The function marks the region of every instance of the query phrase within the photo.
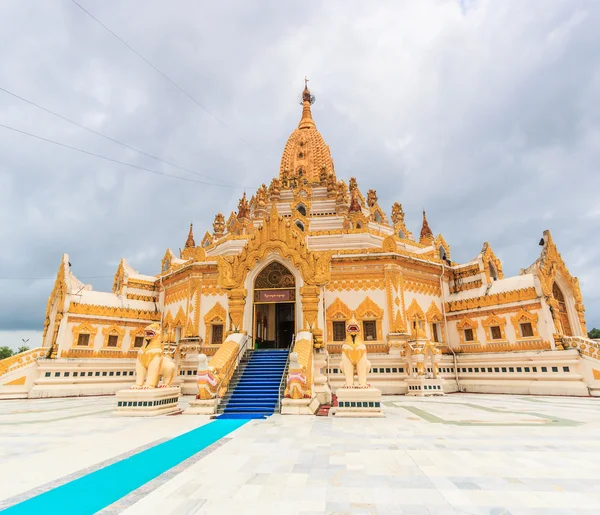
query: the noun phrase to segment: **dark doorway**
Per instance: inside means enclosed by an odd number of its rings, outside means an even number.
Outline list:
[[[276,348],[288,348],[291,343],[294,332],[294,303],[280,303],[276,305],[275,315],[276,321],[276,331],[277,335],[276,340]]]

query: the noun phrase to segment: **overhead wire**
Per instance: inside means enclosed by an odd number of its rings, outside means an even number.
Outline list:
[[[0,91],[1,91],[50,114],[83,129],[117,144],[160,162],[187,172],[226,184],[233,185],[233,183],[204,174],[187,168],[168,161],[125,143],[68,118],[45,107],[4,88],[0,86]]]
[[[187,97],[199,107],[247,145],[254,150],[257,150],[244,137],[237,133],[226,123],[216,115],[209,110],[187,91],[160,69],[117,34],[85,8],[76,0],[71,0],[75,5],[101,26],[132,52],[141,59]]]
[[[129,163],[95,153],[66,144],[19,129],[0,123],[0,127],[40,140],[65,148],[69,149],[88,155],[92,156],[111,162],[137,169],[149,172],[154,174],[172,178],[188,182],[214,186],[235,189],[243,189],[243,187],[241,186],[213,183],[206,181],[201,181],[194,179],[166,173],[131,163]]]

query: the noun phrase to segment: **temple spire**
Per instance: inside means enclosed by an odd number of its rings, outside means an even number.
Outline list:
[[[190,223],[190,227],[188,236],[185,244],[185,248],[196,247],[193,235],[193,223]]]
[[[433,234],[428,224],[425,210],[423,210],[423,222],[421,231],[420,236],[420,243],[428,245],[432,243],[434,238],[433,239]]]
[[[302,103],[303,107],[302,116],[301,120],[298,126],[299,129],[316,128],[311,112],[311,106],[315,99],[313,95],[312,96],[310,92],[307,85],[308,80],[305,76],[305,87],[302,93]]]

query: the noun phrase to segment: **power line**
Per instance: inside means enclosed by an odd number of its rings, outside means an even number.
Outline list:
[[[173,175],[122,161],[98,154],[75,147],[65,144],[12,127],[0,123],[0,127],[25,135],[65,148],[69,149],[88,155],[93,156],[108,161],[163,176],[194,183],[236,189],[242,189],[244,187],[224,184],[212,183],[205,181],[201,181],[181,176]]]
[[[74,125],[122,146],[163,163],[181,170],[226,184],[233,185],[233,183],[212,177],[178,165],[174,163],[167,161],[115,139],[68,118],[21,96],[0,86],[0,90],[20,100]]]
[[[55,279],[55,276],[48,276],[44,277],[0,277],[0,280],[28,281],[29,280],[40,280]],[[77,276],[77,279],[96,279],[113,278],[115,275],[109,275],[105,276]]]
[[[172,79],[167,74],[162,71],[124,40],[75,0],[71,0],[73,3],[100,25],[125,46],[132,52],[145,62],[158,73],[175,87],[179,90],[199,107],[234,134],[253,150],[256,150],[244,137],[234,131],[222,120],[210,111],[195,98]]]

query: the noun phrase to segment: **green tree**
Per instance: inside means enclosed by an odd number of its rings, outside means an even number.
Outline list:
[[[0,359],[4,359],[12,356],[13,355],[13,351],[10,347],[6,346],[2,346],[4,347],[0,347]]]
[[[600,339],[600,329],[596,328],[592,328],[588,333],[588,337],[591,339]]]
[[[31,349],[28,346],[24,345],[20,347],[19,347],[17,351],[17,353],[22,353],[27,351]]]

